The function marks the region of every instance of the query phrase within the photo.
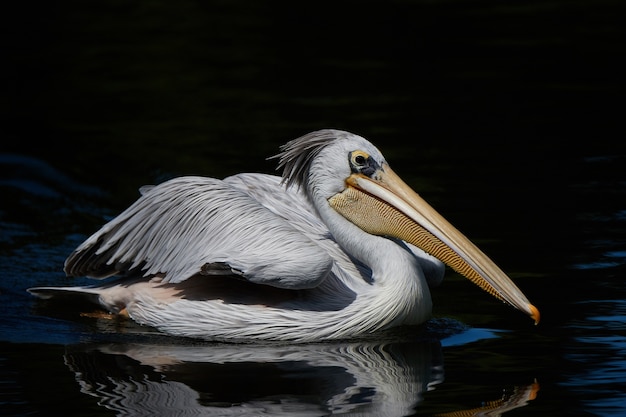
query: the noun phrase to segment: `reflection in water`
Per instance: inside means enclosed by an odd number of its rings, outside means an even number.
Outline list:
[[[178,415],[268,415],[312,416],[324,414],[352,414],[379,416],[398,416],[410,414],[426,389],[442,380],[441,365],[437,359],[440,347],[434,341],[414,345],[353,343],[349,344],[278,345],[240,345],[222,344],[200,345],[103,345],[66,353],[66,363],[76,375],[83,392],[100,398],[100,404],[123,415],[161,415],[166,412]]]
[[[443,381],[441,347],[437,340],[406,343],[371,343],[365,342],[334,344],[288,345],[205,344],[197,345],[173,344],[118,344],[82,345],[69,348],[65,356],[66,365],[74,372],[82,392],[98,398],[99,404],[121,415],[263,415],[314,416],[334,414],[370,416],[403,416],[413,414],[424,393]],[[498,415],[504,411],[523,406],[536,395],[537,385],[516,388],[514,392],[464,415]]]
[[[445,413],[434,415],[437,417],[468,417],[472,416],[481,417],[496,417],[517,408],[523,407],[536,398],[539,387],[539,383],[535,382],[526,386],[515,387],[511,392],[504,392],[501,398],[494,400],[484,402],[482,406],[476,408]]]

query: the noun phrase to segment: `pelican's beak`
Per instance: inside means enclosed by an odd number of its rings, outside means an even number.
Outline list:
[[[525,313],[538,323],[540,318],[539,310],[532,305],[521,291],[501,269],[466,237],[446,220],[396,175],[385,163],[370,177],[356,172],[346,179],[347,189],[328,200],[331,206],[349,220],[367,232],[375,235],[395,237],[415,245],[443,262],[462,275],[466,277],[492,295]]]

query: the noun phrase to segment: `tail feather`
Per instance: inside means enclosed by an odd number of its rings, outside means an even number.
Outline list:
[[[130,288],[133,284],[140,285],[145,280],[144,278],[130,279],[126,277],[121,278],[99,283],[95,285],[72,286],[58,287],[51,286],[33,287],[26,290],[36,297],[44,300],[48,300],[52,303],[58,304],[59,302],[71,304],[94,304],[107,311],[113,313],[119,313],[126,308],[127,304],[133,300],[134,294]]]
[[[28,292],[37,297],[44,300],[49,300],[51,299],[60,301],[64,300],[79,301],[88,301],[95,304],[100,305],[100,295],[97,289],[92,287],[78,286],[72,287],[35,287],[27,289]]]

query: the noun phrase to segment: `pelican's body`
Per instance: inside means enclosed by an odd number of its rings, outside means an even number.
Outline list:
[[[152,326],[169,334],[213,340],[236,341],[264,340],[303,341],[349,338],[400,325],[422,323],[430,317],[432,307],[429,286],[443,279],[444,263],[425,252],[429,252],[496,296],[538,320],[538,312],[500,269],[395,176],[378,150],[363,138],[343,131],[321,130],[287,143],[279,157],[284,177],[261,174],[239,174],[222,180],[198,177],[181,177],[143,190],[140,199],[79,246],[64,264],[67,275],[100,278],[121,275],[111,281],[89,287],[42,287],[29,290],[42,298],[58,295],[77,294],[87,296],[111,312],[124,313],[140,324]]]

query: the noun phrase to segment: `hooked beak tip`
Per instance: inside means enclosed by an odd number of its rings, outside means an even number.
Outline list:
[[[534,305],[530,304],[528,306],[531,312],[531,313],[530,317],[534,320],[534,324],[537,326],[540,320],[540,313],[539,311]]]

